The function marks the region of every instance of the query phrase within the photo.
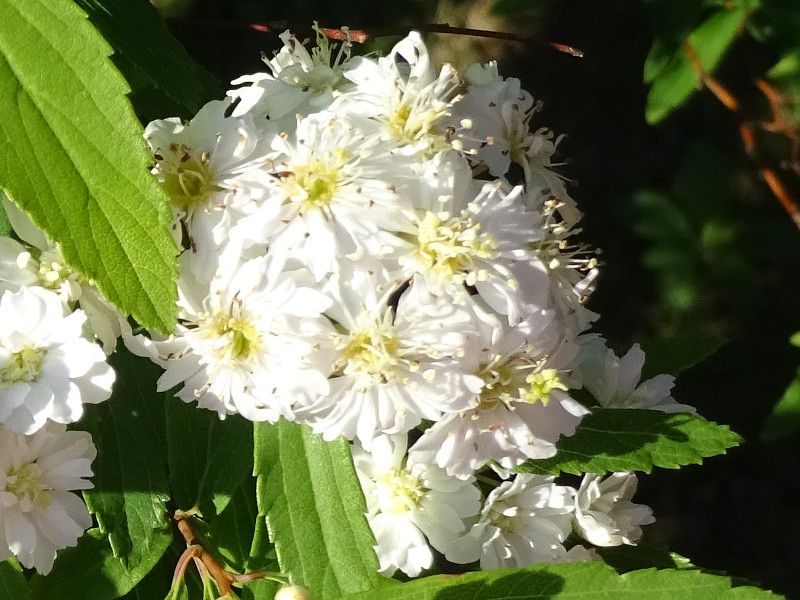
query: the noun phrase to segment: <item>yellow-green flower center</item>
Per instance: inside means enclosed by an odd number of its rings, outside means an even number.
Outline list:
[[[16,352],[12,353],[10,359],[6,365],[0,369],[0,383],[7,385],[13,385],[24,382],[32,382],[37,379],[42,369],[47,350],[29,345]]]
[[[173,169],[166,170],[164,174],[164,187],[171,199],[174,206],[182,210],[189,210],[205,204],[208,200],[210,194],[218,188],[210,171],[208,155],[204,153],[199,160],[189,154],[188,150],[184,150],[182,158]]]
[[[35,461],[30,461],[18,467],[10,467],[6,472],[7,480],[5,490],[16,496],[21,503],[23,510],[29,507],[44,509],[48,507],[52,500],[52,489],[43,482],[41,470]]]
[[[419,505],[426,491],[419,479],[406,469],[399,469],[386,472],[380,475],[376,481],[376,491],[380,507],[382,512],[400,514],[409,512]]]
[[[376,325],[368,329],[356,332],[350,335],[341,351],[341,357],[334,370],[340,374],[355,375],[364,375],[380,383],[386,383],[394,377],[398,361],[398,353],[400,344],[393,326],[389,322],[381,325]]]
[[[447,105],[435,103],[422,109],[407,102],[400,101],[396,106],[385,118],[385,122],[391,136],[397,140],[410,144],[416,143],[428,139],[428,145],[446,147],[444,135],[438,131],[438,122],[448,114]]]
[[[75,274],[70,267],[66,264],[59,250],[52,249],[44,250],[39,259],[39,265],[37,275],[38,282],[41,286],[51,290],[58,290],[63,282]]]
[[[225,337],[229,340],[222,353],[229,359],[239,360],[246,359],[261,347],[261,338],[258,332],[252,323],[241,317],[237,317],[219,316],[216,321],[214,329],[216,334],[220,337]]]
[[[301,199],[302,207],[306,209],[316,209],[323,208],[329,205],[338,191],[341,173],[340,169],[341,165],[334,165],[316,161],[297,167],[292,174],[284,178],[284,183],[288,188],[290,196]]]
[[[521,398],[526,402],[533,404],[540,402],[546,406],[549,402],[551,392],[556,389],[565,390],[569,388],[560,380],[557,369],[545,369],[537,373],[531,373],[526,378],[526,382],[530,385]]]
[[[453,217],[448,212],[436,213],[428,211],[418,223],[416,261],[423,274],[449,279],[455,282],[471,285],[486,278],[487,274],[479,269],[472,269],[476,259],[493,259],[496,255],[497,244],[490,234],[480,232],[481,225],[466,213]]]

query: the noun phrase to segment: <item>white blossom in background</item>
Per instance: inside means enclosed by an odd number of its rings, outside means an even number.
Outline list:
[[[87,316],[81,309],[65,315],[62,303],[57,294],[40,287],[22,287],[17,292],[5,291],[0,299],[0,424],[17,433],[31,434],[43,427],[48,420],[64,424],[75,422],[83,415],[83,404],[101,402],[109,398],[115,375],[100,347],[84,338],[82,329]]]
[[[92,476],[91,464],[97,454],[89,433],[77,431],[66,431],[63,425],[49,424],[32,435],[26,436],[16,434],[0,427],[0,561],[15,555],[24,567],[35,569],[44,576],[51,570],[57,550],[76,545],[78,539],[92,524],[92,519],[81,497],[71,492],[94,487],[88,478]]]
[[[555,484],[553,477],[519,474],[512,480],[505,481],[492,491],[487,498],[479,519],[471,528],[467,534],[447,544],[444,554],[452,562],[465,564],[480,560],[481,569],[493,569],[503,567],[519,567],[542,562],[549,563],[563,558],[567,551],[563,544],[569,534],[573,508],[573,489]]]
[[[376,548],[382,574],[390,576],[398,569],[413,578],[432,566],[433,556],[430,546],[442,551],[450,541],[464,534],[467,528],[464,521],[479,514],[481,506],[481,495],[473,479],[461,480],[450,477],[441,469],[430,464],[405,461],[406,440],[404,436],[381,436],[373,440],[371,454],[355,445],[353,449],[354,464],[366,498],[368,510],[367,517],[376,539]]]
[[[4,210],[16,234],[23,243],[12,238],[0,236],[0,293],[7,290],[16,292],[23,286],[44,288],[57,294],[68,312],[77,305],[85,312],[87,318],[85,328],[87,335],[95,338],[101,343],[106,354],[114,352],[120,332],[120,314],[98,291],[95,286],[71,268],[63,257],[60,247],[48,239],[44,232],[31,222],[29,218],[4,195],[0,194]]]
[[[622,358],[618,358],[612,349],[607,348],[604,339],[596,335],[584,336],[577,367],[577,375],[582,381],[584,386],[604,408],[643,409],[659,410],[667,413],[688,412],[696,412],[694,407],[677,403],[670,395],[675,379],[672,375],[661,374],[640,383],[641,375],[645,360],[645,355],[638,344],[634,344]]]
[[[293,419],[294,404],[306,402],[328,392],[327,375],[330,368],[331,352],[324,349],[330,334],[330,325],[321,313],[329,306],[330,300],[320,292],[304,285],[312,278],[302,271],[282,271],[280,265],[266,256],[243,260],[238,248],[231,244],[221,258],[216,276],[209,284],[187,277],[179,281],[179,318],[181,322],[173,335],[165,339],[127,336],[126,343],[133,352],[149,358],[166,369],[158,381],[158,391],[164,391],[182,385],[176,395],[186,402],[196,401],[199,407],[216,411],[222,419],[229,414],[238,413],[253,421],[275,421],[282,416]]]
[[[637,479],[635,473],[622,472],[611,474],[605,477],[594,474],[586,474],[576,494],[575,503],[574,529],[579,535],[592,544],[603,547],[637,543],[642,535],[641,526],[654,522],[653,512],[648,506],[630,502],[637,488]]]

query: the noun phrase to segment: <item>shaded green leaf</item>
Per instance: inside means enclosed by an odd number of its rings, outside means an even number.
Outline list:
[[[791,434],[800,430],[800,369],[798,369],[796,376],[788,386],[763,425],[761,436],[765,441],[773,441]]]
[[[679,332],[668,338],[661,338],[642,345],[647,357],[642,376],[643,380],[661,373],[677,375],[701,362],[713,354],[728,341],[727,337],[718,332],[699,330],[688,330]]]
[[[645,71],[645,78],[651,85],[647,100],[646,116],[648,123],[655,124],[662,120],[685,101],[698,86],[697,75],[683,46],[679,45],[668,58],[662,42],[651,50]],[[752,2],[740,2],[720,8],[689,34],[688,41],[694,49],[701,64],[706,72],[713,72],[729,47],[742,29],[749,15],[753,9]]]
[[[218,95],[219,91],[211,75],[193,61],[181,44],[169,33],[163,20],[154,6],[145,0],[76,0],[77,4],[88,14],[90,20],[114,49],[112,60],[125,77],[132,90],[131,100],[139,115],[149,120],[167,115],[189,118],[208,100]]]
[[[29,600],[31,597],[31,592],[27,581],[18,563],[15,559],[10,559],[0,563],[0,598],[18,600]]]
[[[343,438],[330,443],[311,433],[310,428],[281,420],[277,425],[258,423],[255,428],[255,472],[258,478],[257,487],[259,514],[265,517],[282,571],[289,574],[292,582],[309,588],[313,596],[319,600],[335,598],[344,593],[368,590],[382,581],[373,547],[375,542],[365,517],[366,508],[362,492],[355,473],[348,443]]]
[[[755,600],[779,599],[778,595],[751,587],[734,588],[730,578],[691,570],[641,570],[619,575],[611,567],[599,562],[588,562],[534,567],[523,569],[505,569],[470,573],[460,576],[434,576],[387,588],[343,596],[342,600],[461,600],[569,600]]]
[[[11,224],[6,213],[4,208],[2,202],[0,202],[0,236],[7,236],[11,234],[12,230]]]
[[[176,398],[169,401],[166,405],[167,451],[173,500],[179,509],[188,510],[197,507],[206,519],[210,519],[222,512],[236,489],[253,472],[253,423],[237,415],[230,415],[222,422],[214,412],[199,409]]]
[[[93,464],[95,488],[84,492],[88,509],[96,516],[100,529],[108,534],[113,553],[129,569],[140,563],[153,563],[151,556],[162,548],[164,537],[170,538],[166,503],[169,499],[168,484],[163,457],[166,452],[163,427],[163,395],[155,392],[156,382],[161,372],[159,367],[124,350],[112,355],[110,362],[118,376],[112,397],[104,403],[88,406],[80,426],[91,433],[99,454]]]
[[[67,548],[59,552],[52,571],[47,576],[35,575],[31,578],[32,600],[75,600],[75,598],[97,600],[113,600],[127,594],[157,564],[171,542],[172,536],[167,534],[157,536],[149,554],[136,564],[126,565],[113,554],[106,535],[98,529],[92,529],[81,538],[76,547]]]
[[[561,472],[576,474],[627,471],[651,472],[654,467],[673,468],[702,463],[702,459],[721,454],[740,443],[742,439],[727,427],[688,413],[668,414],[659,411],[598,408],[584,418],[573,436],[560,439],[557,445],[558,453],[553,458],[527,461],[517,469],[522,472],[557,475]]]
[[[147,170],[152,158],[142,137],[142,130],[126,97],[128,86],[108,58],[111,50],[74,4],[67,0],[0,0],[0,147],[0,187],[54,240],[59,242],[68,263],[96,284],[110,301],[148,327],[167,333],[175,324],[176,247],[168,231],[170,216],[168,197]]]

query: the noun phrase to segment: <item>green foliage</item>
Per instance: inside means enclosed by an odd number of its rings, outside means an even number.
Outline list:
[[[355,473],[348,443],[343,439],[328,443],[310,432],[309,428],[281,420],[277,425],[255,424],[255,472],[258,477],[258,499],[259,515],[264,516],[274,543],[281,569],[289,574],[293,583],[307,586],[317,600],[334,599],[342,594],[369,590],[383,580],[377,573],[378,562],[373,550],[374,540],[365,517],[366,509],[362,492]],[[267,548],[254,547],[255,555],[263,554]]]
[[[596,562],[589,562],[516,569],[505,569],[465,574],[461,576],[434,576],[379,590],[347,595],[342,600],[415,600],[504,600],[676,600],[764,600],[780,598],[772,593],[749,587],[734,588],[729,577],[712,575],[693,570],[664,570],[646,569],[619,575],[609,566]]]
[[[118,376],[112,397],[104,403],[88,407],[80,426],[91,433],[99,453],[93,464],[95,488],[83,493],[89,510],[95,515],[101,530],[107,534],[115,557],[119,558],[127,568],[132,568],[142,562],[153,564],[153,553],[163,552],[164,541],[171,538],[166,506],[169,496],[168,482],[163,460],[166,450],[163,428],[163,411],[160,395],[154,393],[160,370],[156,365],[120,350],[110,360]]]
[[[252,446],[253,442],[253,424],[238,415],[229,416],[222,422],[215,413],[207,410],[199,410],[194,404],[187,404],[175,398],[166,403],[167,453],[173,499],[177,507],[183,510],[198,509],[203,516],[209,518],[221,513],[225,508],[233,493],[253,470]]]
[[[764,424],[761,432],[762,440],[773,441],[791,434],[800,429],[800,367],[798,369],[795,377],[786,389]],[[792,345],[800,347],[800,332],[793,334],[790,340]]]
[[[26,579],[22,572],[18,562],[14,559],[10,559],[0,563],[0,598],[19,600],[29,600],[31,596],[30,588]]]
[[[646,60],[644,71],[644,79],[651,87],[647,98],[646,117],[648,122],[654,124],[663,120],[675,109],[684,103],[698,86],[698,78],[683,44],[686,39],[695,52],[705,72],[713,72],[730,46],[744,27],[751,13],[758,5],[758,0],[736,0],[722,4],[685,37],[674,37],[658,36]],[[669,6],[675,15],[694,17],[693,11],[683,12],[676,10],[671,0],[652,3],[656,5]],[[674,36],[676,32],[672,30],[670,34]]]
[[[170,216],[167,196],[146,170],[152,159],[141,136],[142,131],[126,97],[129,88],[107,57],[111,50],[76,6],[67,0],[0,0],[0,112],[4,115],[0,127],[0,186],[51,238],[60,243],[68,263],[96,284],[108,299],[145,326],[168,332],[175,323],[176,248],[167,229]]]
[[[194,62],[180,43],[169,34],[163,21],[155,7],[145,0],[129,0],[122,2],[111,0],[76,0],[77,4],[86,12],[93,25],[97,28],[114,50],[112,59],[131,87],[131,101],[140,116],[146,121],[167,116],[178,116],[189,118],[209,99],[219,94],[219,89],[211,76]]]
[[[573,436],[561,438],[557,444],[558,452],[553,458],[528,461],[516,469],[523,472],[556,475],[562,472],[575,474],[626,471],[641,471],[649,473],[655,467],[675,469],[686,465],[702,463],[702,459],[721,454],[740,443],[742,439],[728,428],[687,413],[667,414],[659,411],[598,408],[584,418]]]
[[[12,230],[10,222],[3,206],[2,202],[0,202],[0,236],[9,236]]]
[[[157,563],[170,544],[171,536],[160,536],[156,537],[148,555],[135,564],[125,565],[122,560],[114,556],[106,535],[98,529],[92,529],[80,538],[76,547],[68,548],[60,551],[53,569],[47,576],[34,575],[31,579],[32,596],[33,600],[74,600],[79,597],[94,600],[113,600],[127,594]]]
[[[671,337],[652,340],[642,346],[647,358],[642,375],[642,380],[663,373],[676,375],[695,366],[713,354],[728,341],[726,336],[713,331],[693,330],[678,331]]]

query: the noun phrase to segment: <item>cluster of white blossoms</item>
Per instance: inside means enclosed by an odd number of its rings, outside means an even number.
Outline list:
[[[65,425],[78,421],[83,414],[83,405],[102,402],[110,397],[115,374],[105,359],[115,348],[120,329],[118,315],[91,284],[68,267],[56,245],[4,196],[3,205],[17,238],[0,236],[0,561],[15,555],[22,565],[46,574],[52,567],[58,549],[73,545],[93,521],[82,499],[71,491],[91,488],[91,463],[97,453],[89,433],[66,430]]]
[[[433,565],[435,550],[454,563],[478,562],[483,568],[598,558],[591,547],[635,543],[653,516],[649,508],[630,502],[637,484],[634,474],[588,475],[577,489],[559,484],[553,478],[514,473],[522,462],[555,456],[558,438],[571,435],[591,408],[576,400],[572,391],[583,387],[604,407],[690,410],[671,399],[672,379],[665,375],[640,383],[643,355],[638,346],[620,360],[589,327],[597,316],[584,307],[598,271],[593,254],[574,240],[579,214],[553,159],[560,139],[544,128],[531,128],[540,107],[517,79],[500,77],[495,63],[471,66],[462,76],[449,64],[436,70],[419,35],[413,32],[382,58],[352,56],[350,43],[334,44],[319,33],[315,45],[285,33],[282,48],[267,62],[267,72],[239,78],[225,100],[208,103],[189,123],[171,118],[151,123],[144,132],[155,159],[153,171],[173,200],[175,238],[182,246],[178,329],[168,337],[124,332],[127,346],[165,368],[158,389],[178,388],[178,397],[224,416],[236,413],[255,421],[286,419],[305,424],[328,440],[343,436],[352,441],[354,461],[365,495],[382,573],[415,576]]]
[[[649,508],[630,502],[637,484],[634,474],[587,475],[577,489],[544,477],[514,472],[525,461],[554,457],[558,438],[572,435],[592,406],[575,398],[578,389],[604,407],[692,410],[671,399],[672,378],[663,375],[640,383],[643,355],[637,345],[620,360],[589,327],[597,316],[584,306],[599,270],[591,252],[574,240],[580,216],[553,161],[560,138],[545,128],[532,128],[540,107],[517,79],[500,77],[495,63],[472,66],[461,75],[452,67],[434,68],[419,34],[411,33],[382,58],[352,56],[350,43],[333,44],[320,34],[313,46],[285,32],[281,50],[267,62],[267,72],[239,78],[225,100],[210,101],[188,123],[176,118],[151,122],[144,133],[154,156],[153,171],[172,201],[174,240],[181,246],[177,329],[168,337],[132,329],[90,285],[66,266],[60,251],[9,202],[4,203],[17,237],[0,238],[0,528],[0,560],[8,553],[45,573],[51,568],[55,550],[72,544],[91,521],[82,500],[68,491],[87,488],[94,448],[88,435],[63,429],[81,417],[83,404],[108,399],[114,374],[105,360],[121,336],[129,350],[164,367],[157,388],[221,416],[239,414],[253,421],[289,420],[305,424],[327,439],[351,439],[355,466],[364,491],[382,573],[415,576],[434,564],[434,549],[452,563],[480,563],[483,568],[599,558],[592,547],[635,543],[653,516]]]

